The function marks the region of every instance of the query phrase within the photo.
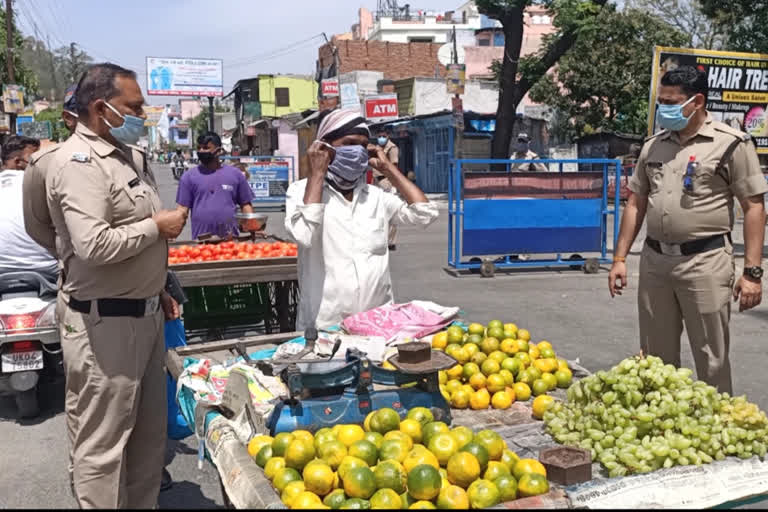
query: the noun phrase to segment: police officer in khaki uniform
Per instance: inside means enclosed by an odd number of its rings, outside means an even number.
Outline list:
[[[47,168],[61,144],[51,144],[32,155],[29,166],[24,173],[23,188],[23,205],[25,229],[30,237],[53,254],[57,255],[55,243],[55,230],[52,223],[46,199],[45,178]],[[62,118],[70,135],[74,132],[78,118],[74,92],[76,86],[71,86],[66,90],[63,105]]]
[[[538,160],[539,156],[535,152],[530,149],[530,138],[528,134],[522,132],[518,134],[516,142],[513,147],[513,152],[510,156],[510,160]],[[519,163],[511,164],[510,169],[511,172],[548,172],[549,170],[547,166],[539,162],[528,162],[526,163]]]
[[[641,254],[638,299],[641,346],[643,352],[656,355],[674,366],[680,366],[680,337],[685,326],[694,356],[698,378],[725,392],[732,392],[729,346],[730,297],[740,301],[740,312],[755,307],[761,302],[761,260],[765,223],[764,194],[768,188],[760,168],[755,148],[749,136],[713,119],[705,109],[708,89],[706,73],[691,67],[682,67],[668,72],[662,77],[658,95],[657,119],[664,131],[648,139],[643,147],[629,187],[632,192],[624,212],[609,283],[610,295],[619,294],[627,283],[626,257],[647,213],[647,237]],[[744,229],[745,253],[744,272],[736,281],[730,232],[733,227],[734,196],[745,210]]]
[[[164,290],[167,267],[167,239],[178,237],[187,218],[179,211],[162,211],[154,177],[147,165],[145,153],[133,145],[144,131],[143,95],[133,72],[112,64],[96,64],[83,73],[76,92],[79,120],[76,131],[56,152],[46,172],[47,203],[56,232],[63,275],[57,313],[65,363],[67,392],[78,397],[66,410],[74,429],[73,460],[75,497],[82,508],[152,508],[156,506],[164,460],[166,429],[163,316],[172,317],[177,307]]]

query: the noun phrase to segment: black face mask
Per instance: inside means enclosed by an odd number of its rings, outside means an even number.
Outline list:
[[[200,162],[204,164],[208,164],[213,162],[216,158],[216,152],[204,152],[198,151],[197,155]]]

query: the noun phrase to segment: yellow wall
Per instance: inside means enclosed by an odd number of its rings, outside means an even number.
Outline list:
[[[291,113],[300,112],[307,109],[317,108],[317,99],[318,85],[313,79],[290,76],[272,75],[259,75],[259,100],[261,104],[261,117],[279,117]],[[275,89],[283,87],[289,88],[289,95],[290,107],[275,107]]]

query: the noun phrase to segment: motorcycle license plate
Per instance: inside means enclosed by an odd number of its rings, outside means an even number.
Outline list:
[[[2,354],[2,372],[6,373],[31,370],[38,370],[44,367],[42,351],[25,351],[23,352],[15,352]]]

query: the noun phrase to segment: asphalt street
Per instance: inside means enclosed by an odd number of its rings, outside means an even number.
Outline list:
[[[641,242],[636,243],[628,260],[630,288],[623,296],[611,300],[607,290],[607,266],[597,274],[588,275],[576,270],[540,270],[497,274],[487,279],[474,274],[458,277],[446,273],[448,220],[445,204],[441,203],[441,218],[426,229],[401,228],[396,249],[391,255],[391,268],[396,300],[426,299],[445,305],[460,305],[465,319],[484,323],[496,318],[529,329],[535,340],[549,340],[559,355],[576,360],[592,371],[606,368],[639,351],[636,294],[638,259]],[[0,508],[70,508],[76,505],[70,494],[66,473],[67,452],[61,384],[48,387],[44,415],[32,421],[18,421],[12,399],[0,397],[0,447]],[[735,391],[744,394],[768,411],[768,395],[764,394],[766,357],[765,334],[768,305],[764,303],[752,311],[744,313],[733,312],[731,324],[731,354]],[[174,488],[160,495],[159,505],[164,508],[209,508],[223,505],[216,470],[207,462],[201,472],[196,466],[196,447],[192,438],[173,447],[173,459],[168,468],[175,481]],[[176,185],[167,166],[155,166],[165,207],[174,206]],[[741,273],[743,246],[742,226],[738,223],[733,233],[737,256],[737,272]],[[272,213],[267,224],[267,232],[284,236],[283,215]],[[687,342],[683,339],[683,365],[693,368],[693,362]],[[189,239],[188,227],[180,238]]]

